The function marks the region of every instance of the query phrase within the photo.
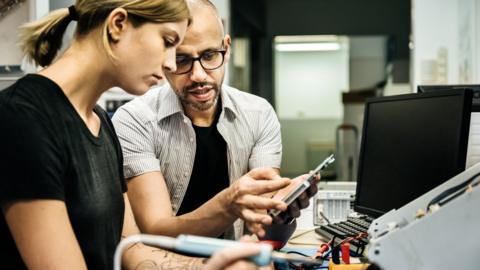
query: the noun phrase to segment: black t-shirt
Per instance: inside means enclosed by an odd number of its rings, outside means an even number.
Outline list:
[[[221,110],[218,110],[214,121],[210,127],[200,127],[193,125],[196,136],[196,150],[194,164],[192,173],[186,193],[179,209],[176,215],[181,215],[193,211],[212,198],[218,193],[229,186],[229,180],[227,158],[227,146],[225,141],[216,127]],[[219,108],[221,108],[221,104],[218,104]]]
[[[40,199],[53,199],[65,202],[71,224],[89,269],[112,269],[114,251],[121,237],[124,214],[123,194],[126,190],[122,169],[122,158],[119,144],[112,125],[105,112],[99,107],[95,108],[95,113],[101,118],[101,127],[98,137],[94,136],[87,127],[57,84],[45,77],[31,74],[24,77],[8,88],[0,93],[0,207],[17,200]],[[0,212],[0,259],[3,269],[21,269],[25,268],[6,223],[4,215]]]

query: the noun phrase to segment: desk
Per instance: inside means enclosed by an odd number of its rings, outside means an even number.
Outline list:
[[[285,247],[280,250],[283,252],[288,252],[292,251],[299,252],[308,256],[314,256],[321,244],[325,243],[329,241],[329,239],[326,239],[319,235],[315,233],[314,229],[309,230],[296,230],[290,239]],[[366,269],[366,265],[358,265],[342,265],[336,268],[339,269]],[[329,266],[328,260],[322,264],[321,268]]]
[[[325,243],[329,240],[323,238],[315,233],[314,229],[309,230],[296,230],[284,248],[281,249],[282,252],[290,252],[292,251],[307,255],[308,256],[314,256],[321,244]],[[328,260],[322,264],[322,267],[328,267]]]
[[[320,247],[320,245],[329,241],[329,239],[326,239],[316,233],[315,233],[314,229],[309,229],[311,230],[296,230],[288,242],[286,246],[286,247],[291,248],[306,248],[304,247],[316,248]]]

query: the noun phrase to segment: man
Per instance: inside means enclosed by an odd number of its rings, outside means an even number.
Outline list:
[[[184,41],[177,49],[176,70],[166,74],[169,84],[152,90],[144,96],[121,107],[114,116],[113,121],[124,151],[126,179],[130,178],[128,185],[128,193],[137,222],[143,232],[174,236],[183,233],[215,237],[238,238],[243,232],[243,224],[236,221],[234,231],[228,229],[237,218],[244,219],[250,231],[261,236],[265,233],[262,224],[270,224],[273,220],[263,210],[274,208],[285,210],[287,206],[278,200],[274,200],[261,195],[279,190],[287,185],[289,181],[278,176],[281,159],[281,143],[280,126],[273,109],[269,103],[263,99],[222,84],[225,72],[225,66],[230,57],[231,38],[225,35],[221,21],[215,8],[209,1],[190,0],[189,4],[194,20],[187,31]],[[275,179],[269,181],[260,179]]]

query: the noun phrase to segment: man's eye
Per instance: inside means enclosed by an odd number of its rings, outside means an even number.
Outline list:
[[[213,51],[209,52],[206,52],[202,54],[202,59],[208,61],[214,59],[217,54],[217,52]]]

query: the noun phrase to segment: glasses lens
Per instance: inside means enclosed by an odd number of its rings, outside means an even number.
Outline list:
[[[209,51],[202,54],[200,59],[201,63],[204,68],[209,70],[218,68],[219,67],[223,64],[223,52],[221,51]]]
[[[183,56],[177,56],[176,59],[176,64],[177,68],[176,73],[180,74],[181,73],[187,72],[190,70],[192,63],[192,59],[191,57]]]

